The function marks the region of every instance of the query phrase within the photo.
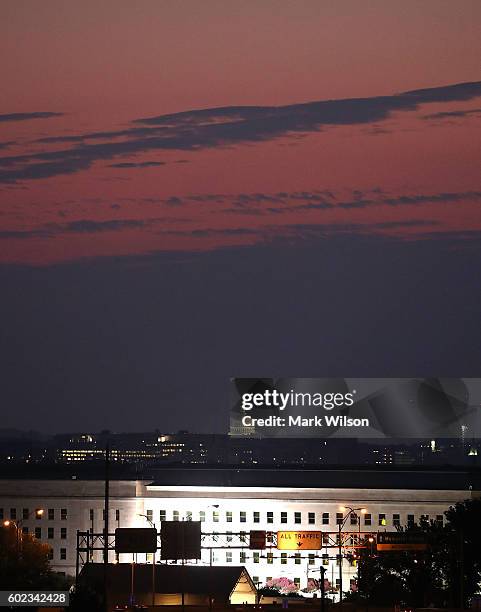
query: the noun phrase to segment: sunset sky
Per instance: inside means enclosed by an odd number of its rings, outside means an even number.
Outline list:
[[[0,3],[0,278],[3,287],[1,353],[4,374],[3,403],[10,408],[5,426],[60,430],[178,428],[224,431],[227,419],[226,388],[229,376],[419,375],[469,376],[481,357],[479,326],[481,209],[481,3],[477,0],[245,0],[236,3],[223,0],[85,0],[75,3],[53,0],[8,0]]]

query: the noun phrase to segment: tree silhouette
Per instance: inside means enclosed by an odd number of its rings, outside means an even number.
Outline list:
[[[477,499],[458,503],[445,512],[446,522],[442,525],[435,521],[422,521],[418,524],[400,530],[409,533],[415,532],[423,534],[428,545],[427,551],[410,551],[380,552],[372,551],[368,543],[359,553],[358,592],[347,595],[348,599],[359,600],[378,605],[392,605],[399,604],[412,607],[434,606],[439,607],[466,607],[473,596],[478,592],[481,579],[481,532],[479,525],[481,518],[481,500]]]
[[[54,590],[68,590],[68,580],[51,570],[48,559],[50,547],[42,543],[29,534],[17,533],[17,529],[13,523],[7,526],[0,527],[0,590],[18,589],[23,590],[49,589]]]

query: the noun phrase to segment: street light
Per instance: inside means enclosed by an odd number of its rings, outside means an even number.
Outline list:
[[[153,554],[152,563],[152,606],[155,606],[155,553],[156,555],[155,551]],[[145,518],[151,526],[156,532],[156,543],[157,541],[157,530],[155,525],[149,517],[145,514],[138,513],[138,516]]]
[[[36,514],[36,517],[40,517],[44,514],[44,510],[41,508],[37,508],[26,515],[23,519],[17,520],[12,519],[3,521],[3,527],[10,527],[10,525],[14,525],[16,532],[16,550],[18,555],[20,555],[20,543],[23,542],[23,533],[19,530],[24,521],[29,519],[32,514]]]
[[[352,515],[356,516],[358,524],[359,530],[360,532],[360,517],[356,515],[356,512],[361,512],[359,513],[364,514],[368,511],[365,507],[354,508],[347,506],[342,505],[339,509],[342,513],[347,512],[346,516],[339,523],[338,546],[339,544],[339,593],[340,597],[339,599],[339,603],[342,604],[342,572],[343,568],[342,537],[342,530],[344,526],[347,521]]]

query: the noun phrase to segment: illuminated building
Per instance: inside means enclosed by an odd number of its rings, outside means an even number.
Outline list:
[[[225,547],[213,551],[205,549],[199,563],[219,565],[245,565],[254,581],[262,585],[270,578],[288,576],[305,588],[308,578],[317,577],[321,563],[326,567],[328,579],[335,585],[339,578],[335,548],[297,553],[272,549],[256,551],[238,547],[240,539],[251,530],[280,531],[320,531],[335,535],[342,516],[340,505],[366,508],[365,513],[347,522],[344,532],[373,532],[388,530],[419,521],[422,517],[441,522],[445,511],[456,502],[481,496],[480,472],[366,468],[362,470],[327,469],[207,468],[160,468],[151,480],[111,480],[109,526],[111,533],[118,527],[146,527],[149,519],[160,530],[162,520],[201,520],[203,533],[215,534],[206,539]],[[23,527],[53,548],[52,567],[72,575],[75,571],[77,530],[101,533],[103,528],[104,484],[102,480],[82,480],[80,475],[73,479],[0,479],[0,518],[8,519],[27,515],[30,508],[40,507],[46,510],[41,518],[29,517]],[[358,568],[343,560],[343,585],[346,590]],[[138,554],[137,562],[152,562],[152,556]],[[120,555],[120,562],[132,562],[132,555]],[[102,552],[96,551],[92,560],[100,562]]]

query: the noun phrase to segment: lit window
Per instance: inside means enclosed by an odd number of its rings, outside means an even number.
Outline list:
[[[329,564],[329,554],[323,554],[322,557],[322,562],[323,566],[328,566]]]
[[[379,526],[383,526],[387,525],[386,516],[384,513],[380,513],[379,515],[378,522]]]

